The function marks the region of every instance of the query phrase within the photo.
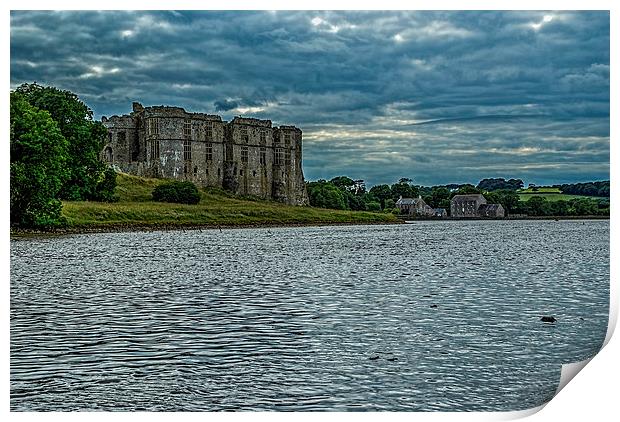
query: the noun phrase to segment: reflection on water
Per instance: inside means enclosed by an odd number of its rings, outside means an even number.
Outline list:
[[[477,410],[518,410],[539,405],[553,397],[562,364],[594,356],[605,338],[609,305],[609,221],[445,221],[396,226],[367,226],[100,234],[11,241],[11,410],[166,410],[185,411],[246,410]],[[541,315],[554,315],[558,321],[552,325],[540,321]]]

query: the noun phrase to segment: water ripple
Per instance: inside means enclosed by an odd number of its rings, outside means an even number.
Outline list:
[[[605,336],[609,305],[609,223],[605,221],[504,221],[486,222],[427,222],[400,226],[293,228],[187,232],[117,233],[11,241],[11,409],[16,411],[123,410],[209,411],[226,410],[380,411],[385,410],[516,410],[538,405],[553,397],[561,364],[591,357],[598,351]],[[541,315],[555,315],[555,325],[540,322]]]

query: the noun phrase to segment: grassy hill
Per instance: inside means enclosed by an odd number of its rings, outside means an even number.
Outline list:
[[[554,201],[563,200],[567,201],[573,199],[585,198],[594,199],[603,199],[603,198],[588,196],[577,195],[563,194],[559,188],[553,187],[541,187],[537,188],[533,188],[521,189],[517,191],[518,196],[519,194],[520,201],[526,201],[533,197],[543,197],[549,201]]]
[[[289,206],[273,201],[258,200],[236,196],[217,188],[209,188],[201,189],[201,202],[196,205],[177,204],[156,202],[152,200],[151,194],[154,187],[166,181],[159,179],[151,179],[122,174],[118,174],[116,193],[121,199],[115,203],[63,201],[63,214],[71,227],[77,229],[154,228],[163,227],[167,228],[199,226],[241,226],[314,224],[383,223],[398,222],[397,218],[391,214],[369,212],[329,210],[317,208]]]

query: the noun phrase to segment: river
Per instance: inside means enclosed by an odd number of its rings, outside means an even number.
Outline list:
[[[74,235],[11,240],[10,379],[11,411],[57,411],[82,410],[217,411],[221,410],[344,411],[504,411],[530,408],[551,400],[558,384],[561,364],[590,358],[599,350],[605,337],[609,308],[609,221],[520,221],[432,221],[401,225],[169,231]],[[542,315],[554,315],[556,323],[541,322]]]

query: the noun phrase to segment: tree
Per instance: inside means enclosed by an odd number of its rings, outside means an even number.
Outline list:
[[[477,188],[481,190],[492,191],[503,189],[512,190],[517,190],[523,187],[523,181],[520,179],[510,179],[507,181],[503,178],[487,178],[482,180],[478,183]]]
[[[343,192],[331,183],[324,180],[318,180],[320,181],[307,183],[307,190],[311,206],[323,208],[338,209],[347,209],[347,204]]]
[[[330,184],[331,183],[337,187],[344,190],[354,190],[355,182],[350,178],[346,176],[339,176],[330,180]]]
[[[367,209],[366,203],[364,201],[362,195],[357,195],[349,190],[343,192],[347,202],[347,209],[358,211],[363,211]]]
[[[371,188],[369,192],[371,195],[378,199],[381,205],[381,209],[385,207],[385,200],[392,197],[392,192],[389,185],[384,184],[382,185],[376,185]]]
[[[442,201],[450,199],[450,191],[445,187],[440,186],[438,187],[433,187],[431,193],[431,200],[429,205],[435,208],[441,207]]]
[[[366,193],[366,186],[364,180],[358,179],[359,180],[354,180],[354,193],[357,195],[362,195]]]
[[[527,201],[527,203],[529,210],[529,215],[538,216],[543,216],[551,214],[551,209],[548,201],[543,197],[538,196],[534,196]]]
[[[368,211],[374,211],[372,212],[381,211],[381,204],[378,202],[369,202],[368,201],[367,206]]]
[[[105,174],[106,166],[100,159],[100,154],[106,142],[107,136],[107,129],[99,122],[92,121],[92,112],[77,96],[69,91],[61,90],[54,87],[44,87],[35,83],[22,85],[15,90],[31,105],[38,109],[47,111],[58,126],[61,133],[68,143],[68,151],[66,163],[68,175],[59,194],[61,199],[76,200],[95,200],[112,197],[115,185],[115,175],[111,173]]]
[[[598,214],[598,205],[597,201],[595,201],[585,198],[581,198],[583,199],[578,199],[571,201],[576,215],[583,216],[590,215],[594,215]]]
[[[461,195],[474,194],[478,194],[483,192],[479,189],[470,184],[464,184],[466,185],[461,185],[457,190],[451,193],[451,198],[458,194]]]
[[[57,124],[47,111],[41,111],[27,102],[23,95],[13,91],[10,95],[10,216],[11,224],[23,227],[46,227],[64,223],[61,214],[61,203],[56,197],[68,175],[65,169],[68,145]]]
[[[550,206],[552,215],[561,216],[569,215],[569,205],[567,201],[562,200],[558,200],[558,201],[551,202]]]
[[[508,214],[514,212],[519,203],[520,199],[518,194],[513,190],[506,189],[503,189],[492,192],[499,197],[498,201],[503,207]]]
[[[413,198],[418,196],[419,192],[419,187],[411,185],[407,182],[408,179],[401,179],[398,183],[393,184],[391,187],[391,198],[397,201],[399,197],[408,198]]]
[[[487,201],[487,203],[494,204],[499,204],[500,202],[501,196],[498,194],[494,192],[486,192],[485,191],[484,196]]]

